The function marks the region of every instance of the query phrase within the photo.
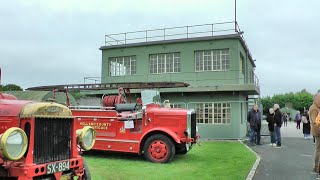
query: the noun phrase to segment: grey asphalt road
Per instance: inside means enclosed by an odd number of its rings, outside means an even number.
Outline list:
[[[281,128],[282,138],[282,148],[277,148],[270,146],[270,136],[263,136],[261,141],[263,145],[253,146],[251,147],[256,153],[260,155],[261,159],[260,163],[253,179],[257,180],[312,180],[317,179],[317,174],[312,172],[313,162],[314,147],[313,140],[304,140],[302,132],[302,125],[300,130],[296,129],[294,123],[288,123],[288,126]]]

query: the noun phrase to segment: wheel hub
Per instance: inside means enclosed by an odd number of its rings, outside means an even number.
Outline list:
[[[154,141],[151,145],[149,149],[149,152],[152,157],[159,160],[162,159],[166,158],[167,154],[167,148],[166,144],[161,141]]]

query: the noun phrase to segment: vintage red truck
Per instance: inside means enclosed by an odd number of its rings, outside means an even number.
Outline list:
[[[159,91],[153,90],[146,90],[141,92],[141,98],[134,102],[130,101],[125,98],[131,95],[129,89],[135,89],[165,87],[176,87],[177,83],[161,83],[159,87],[156,85],[160,83],[114,83],[115,84],[95,84],[47,86],[29,88],[29,90],[47,90],[54,89],[64,91],[62,90],[82,89],[86,90],[91,89],[114,89],[120,87],[126,88],[119,88],[118,95],[108,95],[103,97],[103,106],[94,107],[92,106],[79,106],[69,107],[76,119],[76,125],[78,129],[84,126],[91,126],[97,131],[96,142],[92,149],[97,150],[112,151],[143,154],[147,160],[153,162],[166,163],[172,161],[176,154],[186,154],[196,142],[198,137],[197,133],[196,118],[195,110],[190,110],[178,108],[170,108],[166,100],[167,107],[160,103],[160,95]]]
[[[89,170],[80,154],[81,150],[89,150],[93,147],[95,140],[95,132],[91,126],[85,126],[80,129],[75,124],[75,119],[68,107],[52,102],[37,102],[18,100],[13,96],[4,93],[0,93],[0,179],[36,180],[43,179],[73,179],[77,177],[82,180],[87,179],[91,179]]]

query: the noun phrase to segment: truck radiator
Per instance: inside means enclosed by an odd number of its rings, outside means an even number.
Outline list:
[[[64,119],[42,118],[35,118],[34,141],[34,164],[42,164],[62,160],[69,159],[71,155],[71,129],[72,119]]]
[[[197,133],[196,130],[196,113],[194,112],[192,112],[191,117],[191,138],[195,138]]]

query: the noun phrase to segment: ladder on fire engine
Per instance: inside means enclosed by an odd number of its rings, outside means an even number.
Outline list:
[[[59,91],[80,90],[111,90],[120,88],[127,89],[142,89],[163,88],[171,88],[184,87],[188,87],[189,85],[188,83],[180,82],[129,82],[127,83],[110,83],[90,84],[79,84],[59,85],[44,86],[32,87],[28,88],[25,90],[36,91],[50,91],[55,90]]]

